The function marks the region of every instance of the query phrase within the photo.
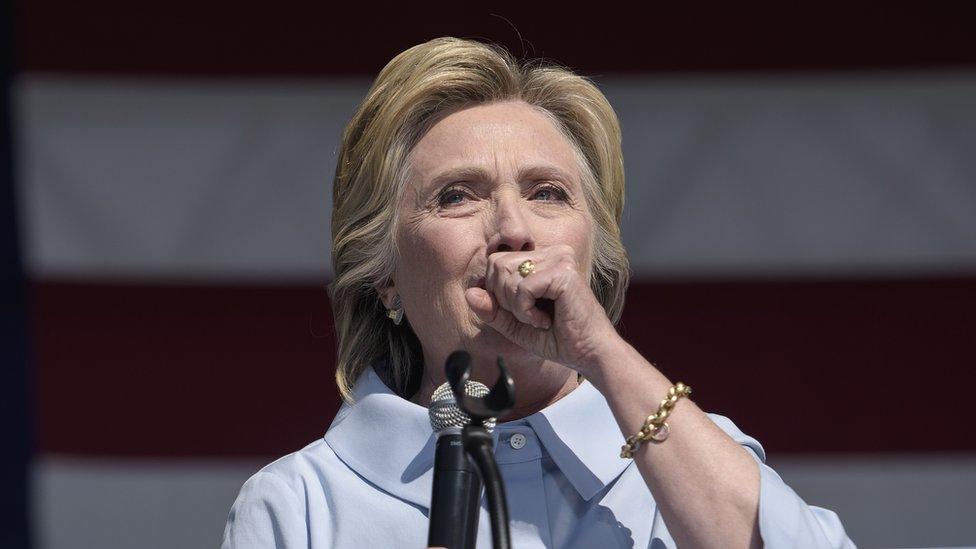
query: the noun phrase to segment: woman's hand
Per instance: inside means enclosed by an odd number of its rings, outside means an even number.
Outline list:
[[[570,246],[560,245],[523,252],[496,252],[489,256],[484,288],[469,288],[465,295],[468,304],[488,325],[521,347],[543,358],[567,365],[586,376],[600,355],[619,336],[577,265],[575,251]],[[535,267],[534,272],[524,277],[519,273],[519,265],[530,259]]]

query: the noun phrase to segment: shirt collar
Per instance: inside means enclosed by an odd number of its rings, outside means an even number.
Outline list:
[[[428,508],[430,504],[436,437],[431,428],[427,409],[402,398],[389,388],[370,366],[360,377],[353,389],[354,404],[343,403],[325,437],[325,441],[343,462],[368,481],[397,497]],[[619,458],[619,449],[624,442],[624,438],[604,398],[587,380],[582,385],[552,405],[523,419],[532,427],[549,456],[585,501],[589,500],[620,475],[632,461]],[[495,447],[499,437],[495,431]]]

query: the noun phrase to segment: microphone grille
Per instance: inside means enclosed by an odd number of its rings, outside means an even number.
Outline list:
[[[460,428],[471,423],[470,417],[460,409],[449,384],[445,382],[434,391],[429,408],[429,417],[433,431],[438,433],[447,428],[454,427]],[[476,381],[468,380],[464,386],[465,394],[469,396],[480,397],[487,395],[489,390],[484,384]],[[484,421],[487,432],[492,432],[496,422],[495,418],[489,418]]]

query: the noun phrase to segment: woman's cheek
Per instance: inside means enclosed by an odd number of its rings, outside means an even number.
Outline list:
[[[409,294],[415,313],[427,318],[454,317],[459,307],[456,302],[464,302],[463,292],[457,292],[458,280],[463,279],[450,264],[451,256],[442,248],[435,247],[436,240],[419,240],[414,242],[414,247],[401,250],[401,264],[404,268],[400,270],[400,282],[404,291]],[[455,296],[455,292],[462,295]]]
[[[432,225],[425,236],[425,242],[423,246],[424,256],[431,271],[440,271],[448,277],[456,277],[465,278],[471,273],[467,273],[468,266],[474,253],[484,246],[474,236],[473,232],[467,224],[454,222],[446,222]]]

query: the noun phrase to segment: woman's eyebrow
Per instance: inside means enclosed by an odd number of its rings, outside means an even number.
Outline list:
[[[431,187],[438,188],[446,184],[457,181],[487,181],[491,179],[491,175],[484,168],[476,167],[462,167],[458,168],[453,168],[439,174],[432,178],[431,183]]]
[[[450,169],[433,177],[430,184],[431,188],[438,188],[451,182],[460,181],[490,181],[493,177],[486,169],[479,167],[460,167]],[[517,176],[518,181],[545,179],[556,179],[568,184],[575,180],[570,174],[554,165],[545,164],[527,166],[520,169]]]
[[[559,167],[552,165],[537,165],[524,168],[519,171],[519,181],[545,179],[553,179],[561,181],[567,184],[572,183],[575,179],[568,173]]]

